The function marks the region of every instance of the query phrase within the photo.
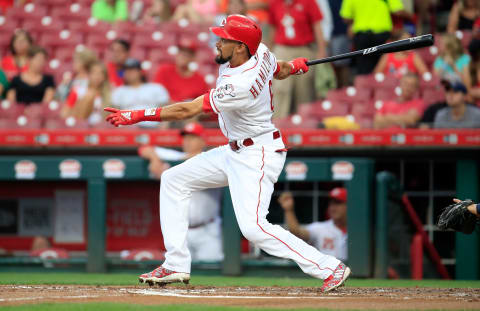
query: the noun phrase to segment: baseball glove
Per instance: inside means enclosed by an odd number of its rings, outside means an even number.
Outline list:
[[[477,222],[477,217],[473,214],[468,211],[467,207],[475,202],[471,200],[467,199],[468,200],[455,200],[455,203],[448,206],[443,210],[439,218],[438,227],[442,230],[450,229],[467,234],[471,234],[474,230]]]

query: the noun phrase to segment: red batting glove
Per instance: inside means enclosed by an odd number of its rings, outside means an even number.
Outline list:
[[[162,108],[161,107],[157,108],[151,108],[143,110],[121,110],[114,108],[108,107],[103,109],[111,114],[106,117],[106,121],[118,127],[120,125],[129,125],[137,123],[143,121],[162,121],[160,116]]]
[[[113,125],[117,127],[120,125],[129,125],[137,123],[141,121],[141,111],[139,110],[120,110],[115,108],[107,107],[108,108],[104,108],[104,110],[112,113],[107,116],[105,120]]]
[[[296,75],[304,74],[304,73],[308,72],[309,68],[306,63],[309,60],[306,58],[297,58],[289,62],[292,68],[290,72],[291,75],[295,74]]]

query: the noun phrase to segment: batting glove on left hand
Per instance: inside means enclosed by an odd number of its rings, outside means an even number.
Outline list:
[[[141,121],[141,111],[135,110],[120,110],[115,108],[107,107],[108,108],[104,108],[104,110],[112,113],[107,116],[105,120],[113,125],[117,127],[120,125],[129,125],[137,123]]]
[[[290,74],[300,75],[305,73],[308,72],[309,68],[306,63],[309,60],[306,58],[297,58],[293,60],[289,62],[289,63],[292,68],[290,72]]]

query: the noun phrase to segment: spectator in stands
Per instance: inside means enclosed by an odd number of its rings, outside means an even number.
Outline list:
[[[383,1],[373,0],[343,0],[340,15],[344,18],[347,23],[352,24],[350,32],[353,33],[353,40],[355,49],[363,49],[385,43],[390,36],[393,27],[391,14],[399,16],[406,15],[401,0],[387,0]],[[362,75],[371,73],[374,69],[379,60],[380,56],[373,56],[371,55],[360,58],[356,65],[357,73]]]
[[[140,109],[155,108],[169,104],[169,95],[166,89],[160,85],[152,83],[146,83],[141,68],[141,63],[137,59],[129,58],[125,63],[125,85],[115,89],[112,94],[112,103],[116,108],[123,109]],[[155,127],[159,124],[156,122],[142,122],[138,124],[142,127]],[[189,87],[185,85],[184,87]]]
[[[124,84],[124,65],[129,56],[130,48],[131,46],[129,42],[123,39],[116,39],[110,45],[112,61],[107,64],[108,73],[110,82],[113,87],[117,87]]]
[[[469,78],[467,84],[467,89],[469,89],[469,93],[474,101],[480,100],[480,39],[473,39],[469,45],[469,52],[472,59],[469,66]]]
[[[294,0],[290,1],[278,0],[270,0],[269,24],[272,27],[271,32],[274,36],[273,40],[274,44],[273,51],[278,59],[291,59],[299,57],[304,57],[310,59],[326,57],[327,53],[321,24],[322,18],[322,14],[315,0]],[[295,79],[275,80],[273,83],[273,94],[275,106],[274,111],[274,118],[280,118],[288,116],[292,110],[296,110],[299,104],[312,102],[314,98],[314,70],[309,70],[308,74],[304,74]]]
[[[247,14],[255,19],[261,26],[266,24],[267,22],[268,24],[269,12],[269,0],[246,0],[247,12]],[[230,4],[231,0],[230,2],[229,0],[229,6]]]
[[[417,98],[419,86],[419,80],[418,76],[412,73],[408,73],[401,78],[400,85],[401,93],[398,100],[385,101],[382,106],[375,115],[374,120],[374,128],[378,129],[393,128],[406,128],[415,126],[422,116],[424,109],[424,105],[422,100]]]
[[[64,101],[68,96],[72,88],[86,90],[88,86],[89,69],[92,65],[98,61],[96,54],[91,50],[87,49],[83,49],[83,50],[75,52],[73,58],[73,67],[74,75],[68,74],[64,74],[63,80],[57,88],[57,96],[59,100]]]
[[[169,0],[153,0],[151,6],[145,10],[142,20],[145,22],[150,22],[152,21],[157,23],[169,21],[172,16],[172,11],[171,6]]]
[[[436,113],[434,121],[434,128],[480,128],[480,109],[472,105],[468,105],[466,102],[467,88],[461,82],[455,81],[446,86],[446,100],[448,107],[441,109]]]
[[[475,21],[480,15],[480,1],[476,0],[458,0],[453,6],[450,12],[447,30],[449,34],[454,34],[458,30],[464,31],[463,30],[471,31],[473,29],[473,25]]]
[[[460,40],[454,35],[448,34],[443,37],[440,55],[436,59],[433,65],[435,73],[436,73],[443,79],[451,82],[458,81],[468,85],[469,75],[468,68],[471,60],[469,55],[465,53],[464,49]]]
[[[118,21],[126,21],[128,18],[128,5],[127,0],[95,0],[92,6],[92,17],[96,18],[96,19],[112,23]]]
[[[293,195],[289,192],[285,192],[280,195],[278,201],[284,211],[285,218],[289,231],[298,237],[311,244],[320,251],[325,254],[331,255],[343,261],[347,260],[348,255],[347,244],[347,192],[345,188],[334,188],[329,193],[329,201],[327,213],[330,219],[325,221],[315,222],[305,226],[300,225],[296,216]]]
[[[184,39],[180,41],[178,46],[179,50],[175,58],[175,64],[165,64],[159,67],[159,68],[155,75],[153,82],[158,83],[165,87],[169,94],[171,101],[176,102],[191,100],[207,92],[209,88],[201,74],[196,71],[192,71],[189,67],[189,64],[194,60],[197,47],[193,41]]]
[[[395,75],[396,77],[400,77],[409,72],[417,74],[421,76],[428,71],[427,66],[415,51],[409,50],[411,51],[403,51],[394,53],[390,53],[382,55],[378,63],[375,68],[374,73],[382,72],[382,73]],[[407,39],[411,37],[407,32],[400,33],[402,34],[392,36],[392,41]]]
[[[347,26],[343,19],[341,18],[340,13],[340,9],[343,1],[333,0],[328,0],[332,17],[333,23],[333,27],[329,46],[331,55],[335,55],[347,53],[351,50],[351,40],[347,34]],[[343,60],[334,62],[333,66],[335,70],[338,87],[343,87],[349,85],[350,79],[350,69],[349,71],[350,60],[346,59],[348,60]]]
[[[188,213],[189,229],[187,233],[187,245],[192,256],[192,260],[215,261],[223,260],[223,254],[220,213],[222,188],[214,188],[201,191],[196,191],[192,193],[192,203],[189,207]],[[163,161],[184,161],[202,152],[205,147],[205,139],[203,127],[198,123],[188,123],[181,132],[182,138],[182,151],[178,151],[160,147],[144,146],[139,149],[139,155],[149,161],[149,170],[151,174],[159,179],[164,171],[171,166]]]
[[[185,19],[193,23],[202,24],[211,24],[214,22],[216,14],[218,13],[218,4],[217,0],[187,0],[186,4],[181,4],[176,8],[172,18],[173,20],[177,21]]]
[[[0,99],[1,99],[5,98],[6,94],[6,90],[7,91],[9,86],[9,82],[6,75],[5,75],[4,71],[0,69]]]
[[[45,49],[37,46],[32,46],[28,52],[27,70],[16,76],[12,80],[7,95],[7,99],[11,102],[18,102],[28,105],[33,103],[48,102],[52,101],[55,93],[54,76],[44,73],[44,69],[47,61],[47,53]]]
[[[433,125],[436,113],[440,110],[446,107],[448,107],[446,102],[447,101],[444,100],[437,102],[428,106],[425,110],[421,119],[419,122],[419,128],[424,129],[428,129],[433,127]],[[444,80],[441,82],[446,92],[447,88],[450,88],[450,83]]]
[[[1,68],[3,69],[9,80],[11,80],[15,76],[27,70],[28,56],[28,52],[34,42],[30,34],[25,30],[21,29],[17,29],[14,33],[10,40],[9,49],[11,54],[7,55],[2,58]]]
[[[88,84],[87,89],[80,85],[81,86],[73,86],[70,92],[65,105],[62,110],[62,117],[74,117],[81,120],[88,120],[89,125],[96,125],[103,121],[103,108],[104,108],[110,105],[111,97],[111,90],[106,67],[102,62],[97,61],[89,65],[88,72]]]

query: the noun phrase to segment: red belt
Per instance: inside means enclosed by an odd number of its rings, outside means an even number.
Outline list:
[[[240,141],[230,141],[229,144],[231,148],[233,151],[237,151],[241,148],[238,143]],[[242,145],[246,147],[253,145],[254,145],[254,140],[253,142],[252,138],[248,138],[243,140]],[[278,131],[276,131],[272,133],[272,135],[274,140],[280,138],[280,132]]]

